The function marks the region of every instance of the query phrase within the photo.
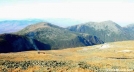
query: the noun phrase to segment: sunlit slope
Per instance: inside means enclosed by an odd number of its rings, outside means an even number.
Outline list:
[[[123,27],[122,27],[116,23],[112,21],[108,20],[109,21],[97,22],[89,22],[82,24],[71,26],[66,29],[68,29],[72,31],[83,33],[86,33],[97,36],[105,42],[114,42],[118,41],[133,40],[134,39],[132,34],[130,34],[134,32],[132,30],[128,30]]]
[[[45,65],[34,65],[33,67],[29,66],[28,67],[27,69],[21,69],[24,67],[20,67],[15,70],[30,71],[30,72],[35,71],[40,71],[38,70],[45,71],[59,71],[59,72],[63,70],[63,71],[67,71],[67,72],[71,71],[80,72],[86,72],[84,71],[90,72],[94,72],[94,70],[98,71],[102,71],[108,69],[127,69],[131,70],[134,69],[134,61],[133,63],[134,57],[134,41],[124,41],[120,42],[108,43],[99,45],[84,47],[75,48],[71,48],[60,50],[41,51],[40,52],[39,54],[38,51],[31,51],[15,53],[11,53],[3,54],[5,53],[0,54],[0,65],[1,63],[0,67],[4,68],[6,66],[2,63],[7,60],[13,62],[23,61],[24,64],[24,62],[26,63],[29,61],[30,64],[35,62],[37,61],[40,63],[50,63],[50,65],[49,66],[44,64]],[[55,64],[51,66],[51,62],[56,64]],[[49,68],[49,70],[45,70],[48,68]],[[58,63],[60,66],[57,65]],[[55,67],[54,67],[55,65],[57,66]],[[60,65],[59,63],[60,61]],[[42,66],[44,67],[41,67]],[[14,68],[13,69],[14,71]],[[76,70],[78,71],[75,71]]]

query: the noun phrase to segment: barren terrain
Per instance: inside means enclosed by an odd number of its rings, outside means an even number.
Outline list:
[[[71,48],[59,50],[37,51],[29,51],[13,53],[1,53],[0,56],[0,72],[97,72],[116,71],[123,71],[125,72],[134,70],[134,41],[123,41],[121,42],[117,42],[109,43],[98,45],[85,47]]]

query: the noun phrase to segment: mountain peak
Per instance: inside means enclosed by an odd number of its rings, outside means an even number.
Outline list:
[[[70,27],[68,27],[69,30],[82,33],[86,33],[96,36],[101,37],[99,38],[104,40],[102,41],[109,42],[114,41],[118,39],[119,40],[130,39],[126,37],[128,36],[124,34],[126,33],[123,29],[123,28],[116,23],[110,20],[106,20],[108,21],[98,22],[90,22],[83,24]]]
[[[130,24],[124,27],[124,29],[128,30],[129,32],[134,35],[133,30],[134,32],[134,23],[132,24]],[[131,32],[132,30],[132,33]]]
[[[54,27],[55,28],[59,28],[59,27],[50,23],[44,22],[39,22],[41,23],[37,23],[32,25],[27,26],[25,29],[29,31],[33,31],[37,29],[48,28]]]
[[[120,26],[118,24],[113,21],[109,20],[101,22],[100,23],[102,24],[111,25],[115,25],[118,26],[116,25]]]
[[[47,25],[50,25],[44,22],[40,22],[42,23],[36,23],[38,24],[31,25],[27,27],[26,28],[31,31],[33,31],[39,28],[43,28],[50,27]]]
[[[105,21],[99,22],[88,22],[84,24],[82,24],[80,25],[84,25],[87,24],[85,25],[90,25],[93,26],[91,25],[95,26],[93,25],[104,26],[109,26],[113,25],[116,26],[120,26],[118,24],[113,21],[109,20]]]
[[[130,24],[126,26],[127,28],[132,27],[134,27],[134,23],[133,23],[131,24]]]
[[[106,20],[108,21],[104,21],[102,22],[111,23],[115,23],[115,22],[111,20]]]

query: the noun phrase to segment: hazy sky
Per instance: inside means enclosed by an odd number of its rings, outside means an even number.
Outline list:
[[[0,0],[0,19],[17,19],[34,18],[39,18],[43,19],[46,18],[69,18],[79,20],[84,22],[91,21],[96,21],[98,22],[107,20],[111,20],[120,24],[123,26],[126,24],[134,23],[134,1],[132,0],[97,0]]]

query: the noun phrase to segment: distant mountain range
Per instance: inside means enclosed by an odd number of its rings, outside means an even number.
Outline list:
[[[84,24],[81,24],[68,27],[66,28],[69,29],[71,31],[82,33],[85,33],[97,36],[98,37],[104,41],[105,42],[112,42],[117,41],[130,40],[134,40],[134,31],[133,29],[134,25],[130,25],[126,27],[122,27],[118,25],[118,24],[114,22],[109,20],[110,21],[98,22],[88,22]]]
[[[34,24],[40,22],[44,21],[43,20],[37,19],[29,19],[27,20],[8,20],[0,21],[0,34],[5,33],[17,32],[18,31],[29,25]]]
[[[88,46],[99,44],[103,44],[104,42],[100,39],[95,36],[90,35],[88,34],[80,33],[69,31],[69,30],[52,24],[44,22],[39,22],[41,23],[38,23],[30,25],[19,31],[11,34],[1,34],[0,37],[0,52],[17,52],[21,51],[36,50],[49,50],[69,48],[73,47]]]
[[[89,22],[72,26],[66,28],[60,27],[56,25],[52,24],[48,22],[44,22],[44,20],[33,19],[31,20],[25,20],[17,21],[19,20],[4,21],[0,22],[0,33],[9,33],[7,34],[1,34],[0,37],[0,52],[15,52],[31,50],[49,50],[69,48],[73,47],[88,46],[99,44],[103,44],[105,42],[124,41],[125,40],[134,40],[134,24],[129,25],[125,27],[122,27],[116,23],[112,21],[94,22]]]
[[[0,21],[0,34],[7,33],[16,32],[24,28],[29,25],[41,22],[46,22],[55,24],[60,26],[63,27],[72,25],[82,23],[82,21],[75,20],[67,18],[48,18],[44,19],[31,19],[17,20],[4,20]]]

